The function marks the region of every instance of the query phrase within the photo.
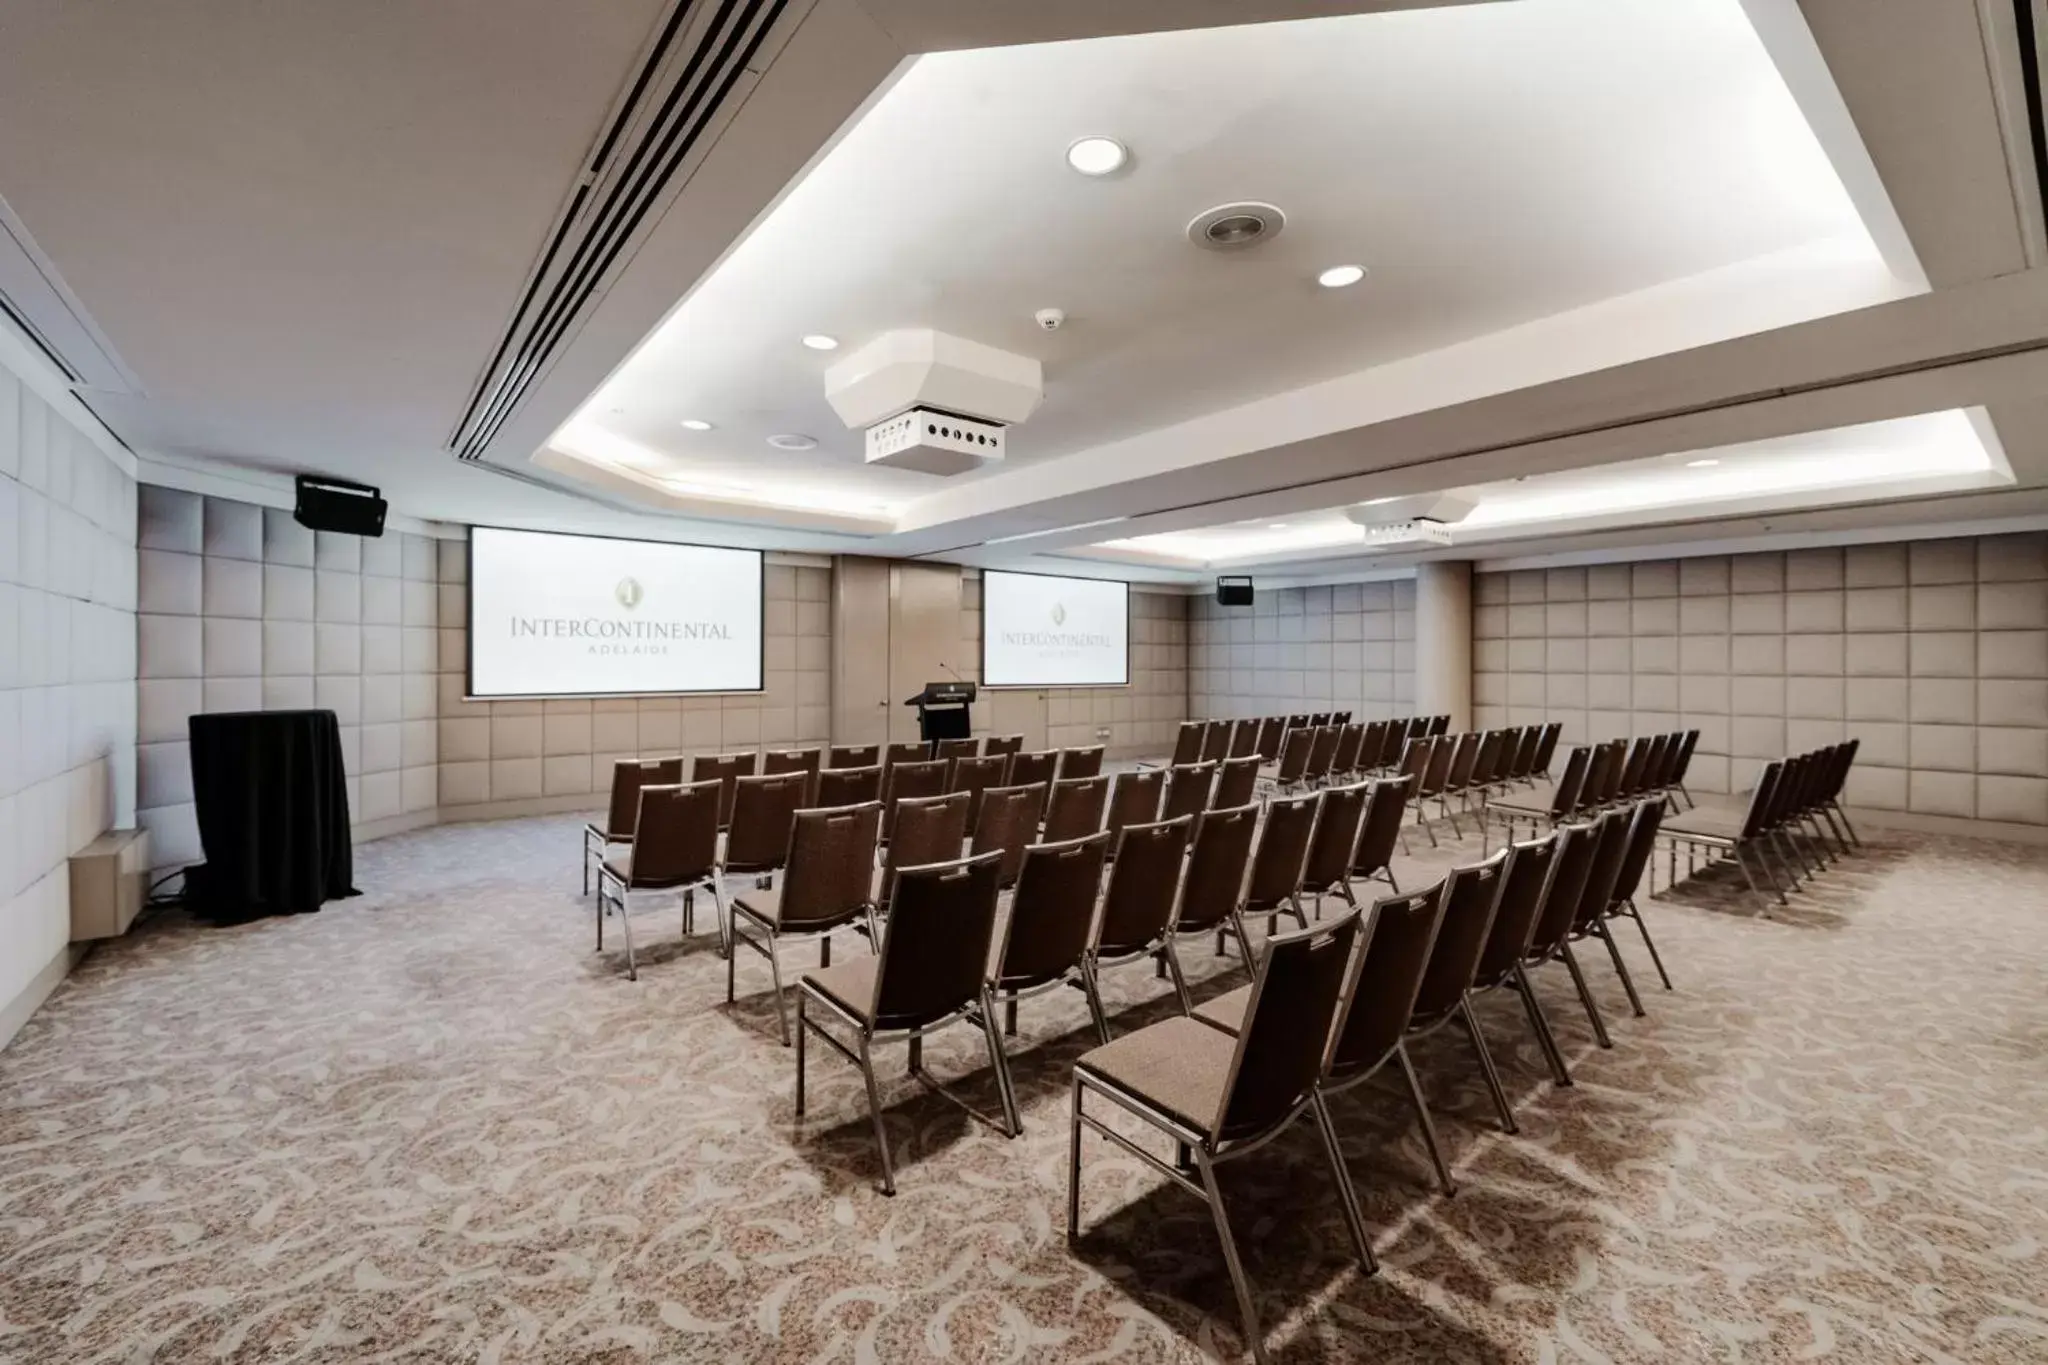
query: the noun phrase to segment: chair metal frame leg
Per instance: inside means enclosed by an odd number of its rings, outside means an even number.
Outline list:
[[[1860,850],[1862,846],[1860,838],[1838,800],[1830,798],[1828,805],[1841,820],[1844,827],[1847,831],[1854,847]]]
[[[1574,1082],[1522,963],[1517,963],[1512,970],[1515,989],[1522,1002],[1550,1069],[1554,1081],[1560,1087],[1571,1087]]]
[[[1014,1139],[1021,1135],[1021,1123],[1006,1051],[995,1023],[993,994],[985,986],[981,993],[980,1018],[996,1077],[1007,1137]],[[1008,1001],[1013,1015],[1015,1007],[1015,996]]]
[[[893,1164],[884,1123],[878,1085],[872,1062],[869,1039],[864,1033],[860,1041],[859,1058],[868,1094],[872,1120],[878,1145],[883,1176],[881,1191],[885,1196],[893,1197],[896,1192],[893,1176]]]
[[[1624,902],[1628,916],[1636,923],[1665,989],[1669,991],[1674,989],[1671,979],[1661,960],[1661,956],[1647,928],[1646,921],[1635,899],[1631,898]]]
[[[1257,1365],[1267,1365],[1268,1358],[1264,1346],[1262,1330],[1248,1280],[1239,1256],[1210,1156],[1202,1147],[1196,1146],[1194,1156],[1223,1249],[1225,1261],[1236,1292],[1249,1348]]]
[[[1084,954],[1081,965],[1082,982],[1089,1012],[1100,1042],[1106,1045],[1111,1039],[1106,1014],[1101,997],[1093,954]]]
[[[1312,1108],[1334,1180],[1338,1187],[1340,1202],[1347,1226],[1360,1259],[1363,1275],[1370,1276],[1377,1274],[1379,1267],[1348,1170],[1325,1096],[1318,1087],[1312,1094]]]
[[[1604,1049],[1611,1049],[1613,1045],[1596,1002],[1569,942],[1560,945],[1560,955],[1567,966],[1582,1004],[1587,1013],[1599,1045]]]
[[[1443,1191],[1448,1196],[1456,1195],[1456,1187],[1442,1152],[1437,1132],[1416,1072],[1406,1050],[1405,1042],[1396,1046],[1395,1052],[1406,1080],[1411,1100],[1417,1115],[1427,1149]]]
[[[1071,1247],[1078,1241],[1080,1221],[1080,1172],[1082,1087],[1078,1072],[1071,1072],[1070,1076],[1071,1098],[1066,1239]]]
[[[1635,1017],[1646,1017],[1646,1013],[1626,963],[1610,930],[1610,921],[1603,918],[1594,924],[1590,933],[1604,943],[1630,1002]]]
[[[1468,991],[1460,1000],[1459,1012],[1479,1059],[1483,1075],[1501,1120],[1503,1131],[1513,1136],[1519,1131],[1512,1108],[1471,1005],[1471,997]]]

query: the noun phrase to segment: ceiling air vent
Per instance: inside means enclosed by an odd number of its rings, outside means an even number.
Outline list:
[[[570,193],[448,445],[461,460],[476,462],[534,384],[545,374],[560,348],[710,147],[773,51],[809,6],[809,0],[674,0]]]

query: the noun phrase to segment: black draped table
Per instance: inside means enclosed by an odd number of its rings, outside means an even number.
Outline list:
[[[237,922],[267,915],[315,912],[325,900],[353,896],[350,820],[338,723],[331,709],[195,714],[189,718],[190,755],[199,830],[206,862],[187,871],[185,901],[194,913],[220,922]]]

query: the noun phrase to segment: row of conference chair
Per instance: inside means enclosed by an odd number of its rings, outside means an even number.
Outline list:
[[[1353,724],[1350,711],[1180,722],[1170,763],[1174,765],[1222,761],[1256,755],[1266,764],[1278,763],[1290,737],[1328,731],[1333,735]],[[1366,770],[1392,765],[1407,738],[1443,733],[1449,726],[1449,716],[1399,718],[1369,723],[1382,740],[1378,746],[1364,746],[1364,761],[1358,765]]]
[[[1697,729],[1618,739],[1572,747],[1557,780],[1525,792],[1495,797],[1488,802],[1483,813],[1506,824],[1511,839],[1519,822],[1528,821],[1532,832],[1650,796],[1665,797],[1674,810],[1680,797],[1688,807],[1694,804],[1684,784],[1699,736]]]
[[[1366,1275],[1378,1267],[1337,1132],[1334,1099],[1361,1088],[1391,1062],[1399,1066],[1437,1176],[1447,1194],[1455,1187],[1407,1044],[1456,1020],[1463,1024],[1505,1131],[1516,1132],[1515,1116],[1471,1004],[1477,996],[1503,988],[1518,994],[1556,1085],[1572,1079],[1531,983],[1531,973],[1555,961],[1566,965],[1602,1047],[1613,1046],[1573,951],[1574,943],[1597,937],[1606,944],[1638,1015],[1644,1012],[1610,929],[1620,918],[1634,918],[1657,959],[1635,901],[1666,804],[1656,797],[1560,828],[1546,838],[1509,846],[1417,893],[1382,898],[1366,912],[1351,907],[1334,919],[1266,939],[1250,985],[1096,1048],[1078,1059],[1073,1070],[1067,1221],[1070,1242],[1082,1228],[1081,1132],[1088,1127],[1210,1205],[1254,1359],[1267,1360],[1260,1320],[1216,1176],[1217,1166],[1253,1154],[1307,1113],[1313,1116],[1357,1256]],[[1087,1107],[1091,1099],[1111,1104],[1174,1144],[1175,1158],[1158,1155]]]
[[[1437,800],[1439,816],[1448,821],[1462,838],[1463,830],[1451,805],[1454,799],[1469,813],[1473,799],[1483,801],[1497,792],[1533,782],[1537,774],[1547,771],[1561,731],[1561,723],[1553,723],[1430,736],[1408,740],[1399,757],[1398,773],[1415,779],[1415,818],[1435,846],[1436,836],[1428,821],[1427,801]]]
[[[1788,904],[1786,892],[1862,845],[1840,800],[1860,742],[1852,739],[1764,764],[1747,800],[1738,805],[1699,805],[1666,823],[1664,834],[1670,844],[1669,881],[1677,882],[1677,851],[1681,844],[1687,848],[1689,873],[1696,851],[1727,855],[1737,863],[1752,894],[1762,896],[1755,873],[1760,872],[1779,904]]]

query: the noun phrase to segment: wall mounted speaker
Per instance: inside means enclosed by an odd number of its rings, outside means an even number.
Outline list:
[[[387,505],[377,488],[347,481],[300,474],[296,479],[295,521],[309,529],[378,538],[383,534]]]
[[[1253,580],[1248,576],[1227,576],[1216,579],[1216,601],[1220,606],[1251,606],[1254,601]]]

